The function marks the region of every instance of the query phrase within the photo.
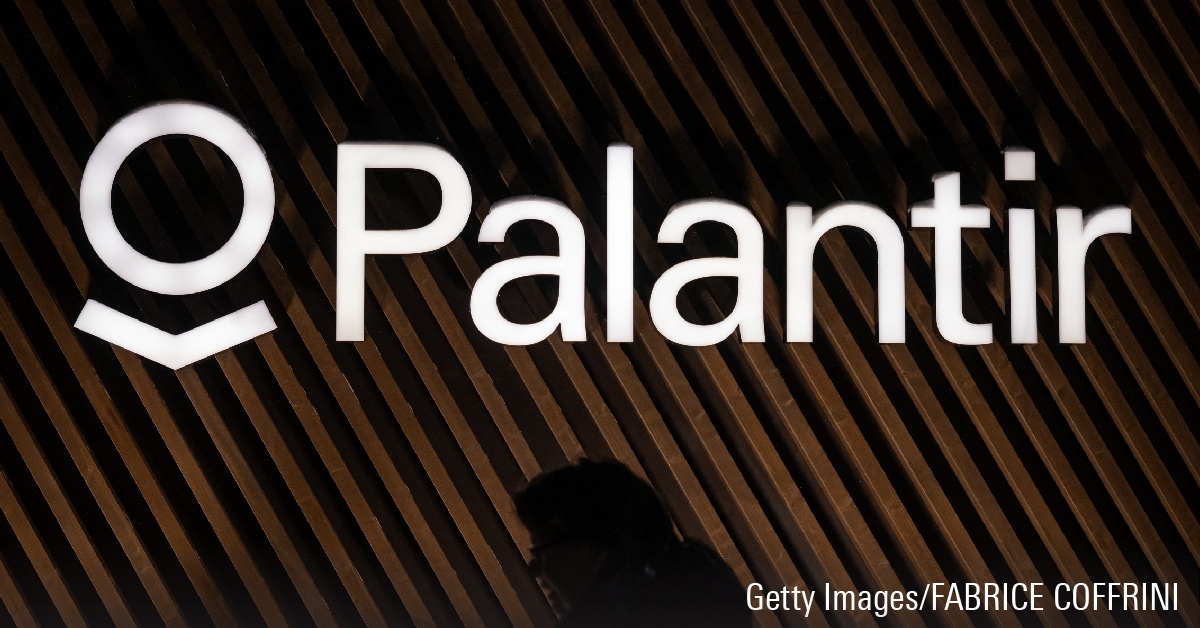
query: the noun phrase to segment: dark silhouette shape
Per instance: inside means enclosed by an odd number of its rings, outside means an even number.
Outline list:
[[[557,628],[667,628],[678,626],[705,628],[742,628],[750,626],[751,615],[733,572],[714,551],[697,542],[679,539],[661,501],[650,486],[619,462],[583,460],[577,464],[541,474],[514,497],[518,515],[531,534],[531,567],[560,617]]]

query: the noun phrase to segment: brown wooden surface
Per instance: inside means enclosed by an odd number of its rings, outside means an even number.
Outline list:
[[[716,547],[743,581],[810,589],[922,589],[927,582],[1180,582],[1180,613],[984,612],[757,614],[759,626],[1199,626],[1200,380],[1200,5],[1182,0],[713,0],[4,0],[0,13],[0,624],[58,626],[552,626],[555,617],[525,566],[528,542],[508,495],[537,473],[585,456],[618,458],[653,481],[683,533]],[[82,232],[77,196],[83,165],[108,126],[137,107],[164,99],[196,99],[229,111],[257,134],[277,178],[277,218],[256,262],[226,286],[189,297],[163,297],[130,287],[102,265]],[[829,233],[817,249],[814,343],[783,343],[784,205],[856,199],[880,205],[906,227],[908,207],[932,196],[931,174],[961,171],[964,199],[991,208],[993,228],[964,231],[966,317],[993,323],[997,342],[976,348],[950,345],[935,332],[930,231],[906,229],[908,343],[875,342],[874,247],[857,232]],[[430,255],[369,259],[366,342],[334,342],[335,144],[347,140],[426,141],[445,147],[465,166],[474,188],[474,215],[459,240]],[[496,201],[527,193],[561,199],[581,217],[588,242],[588,342],[501,346],[481,337],[468,315],[469,286],[498,259],[557,250],[552,231],[520,225],[497,247],[476,243],[479,221]],[[711,195],[751,207],[766,233],[766,344],[671,345],[654,330],[645,306],[655,277],[679,260],[734,251],[727,232],[702,228],[682,245],[657,245],[657,226],[674,203]],[[125,163],[114,197],[119,227],[142,253],[171,262],[202,258],[231,234],[241,202],[235,170],[205,141],[156,140]],[[265,298],[279,330],[174,372],[71,327],[87,297],[175,333]],[[620,140],[635,148],[636,342],[604,343],[604,147]],[[1131,206],[1134,234],[1102,238],[1088,256],[1088,344],[1067,346],[1056,340],[1053,208]],[[1006,208],[1036,208],[1040,344],[1008,343]],[[439,193],[426,177],[389,173],[368,178],[369,227],[402,229],[430,221]],[[731,309],[737,286],[717,279],[689,286],[679,304],[691,321],[716,321]],[[504,311],[516,321],[540,319],[556,300],[553,282],[521,281],[501,294]],[[1004,182],[1001,148],[1019,143],[1038,152],[1037,182]]]

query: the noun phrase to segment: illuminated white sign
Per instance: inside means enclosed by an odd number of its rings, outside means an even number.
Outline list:
[[[222,285],[248,264],[265,241],[274,211],[274,183],[262,149],[236,120],[208,105],[176,102],[149,106],[119,121],[98,144],[83,175],[80,204],[85,231],[103,262],[135,286],[163,294],[189,294]],[[460,235],[471,213],[472,196],[468,177],[459,162],[441,147],[418,143],[346,142],[338,146],[336,339],[355,342],[364,338],[365,257],[374,254],[418,254],[444,247]],[[148,140],[170,134],[188,134],[207,139],[227,153],[241,176],[245,200],[241,221],[229,241],[206,259],[185,263],[166,263],[142,256],[123,239],[112,218],[111,193],[117,170],[132,151]],[[501,261],[484,270],[472,288],[469,313],[482,334],[500,344],[525,345],[542,341],[557,330],[565,341],[585,341],[585,233],[579,218],[559,201],[538,197],[520,197],[497,202],[482,221],[478,242],[500,243],[514,223],[530,219],[550,225],[557,235],[559,254],[518,257]],[[763,229],[750,210],[725,199],[703,199],[681,202],[669,211],[658,232],[659,243],[681,243],[687,231],[700,222],[720,222],[734,230],[737,256],[689,259],[666,270],[654,283],[647,306],[655,328],[670,341],[691,346],[713,345],[737,332],[742,342],[763,342]],[[786,256],[787,281],[785,338],[789,343],[813,340],[813,257],[818,240],[830,230],[849,226],[866,232],[877,249],[877,332],[880,343],[905,342],[904,240],[898,223],[875,205],[850,200],[814,212],[807,204],[787,207]],[[933,199],[911,208],[911,227],[934,229],[935,323],[940,334],[951,343],[976,345],[993,342],[992,324],[966,321],[962,309],[962,228],[989,229],[992,215],[986,207],[960,203],[960,173],[950,172],[933,176]],[[175,369],[275,328],[263,301],[182,334],[172,336],[89,299],[75,326]],[[633,152],[626,144],[612,144],[607,153],[606,340],[629,343],[634,337]],[[1131,211],[1114,205],[1085,217],[1077,207],[1057,209],[1059,343],[1086,342],[1084,266],[1088,247],[1104,234],[1131,233]],[[365,171],[372,168],[413,169],[432,174],[441,189],[441,208],[429,225],[406,230],[367,230]],[[1015,207],[1007,211],[1010,339],[1017,344],[1037,343],[1035,212]],[[514,323],[501,314],[497,300],[502,287],[518,278],[548,274],[559,278],[558,300],[550,314],[535,323]],[[687,322],[677,309],[678,295],[686,284],[710,277],[735,277],[738,284],[736,304],[722,321],[704,325]],[[1004,150],[1005,180],[1028,181],[1036,179],[1035,153],[1020,146]]]
[[[186,295],[217,287],[232,278],[251,262],[266,239],[273,217],[275,200],[273,179],[264,153],[252,137],[233,117],[210,106],[194,103],[175,102],[156,105],[142,109],[120,120],[99,142],[85,167],[80,188],[80,210],[84,228],[88,238],[101,260],[120,277],[145,290],[168,295]],[[241,219],[232,236],[219,250],[200,260],[183,263],[168,263],[149,258],[136,251],[123,237],[114,222],[111,201],[113,185],[119,169],[127,157],[141,145],[155,138],[174,134],[190,135],[206,139],[226,153],[240,174],[244,200]]]
[[[633,152],[630,146],[623,144],[612,144],[607,149],[607,247],[606,262],[607,284],[607,341],[612,342],[633,342],[634,335],[633,238]]]
[[[800,204],[789,205],[787,212],[787,342],[811,342],[813,338],[812,260],[819,237],[831,229],[845,226],[861,228],[873,239],[877,248],[877,314],[879,343],[904,343],[905,335],[903,238],[895,222],[876,206],[857,202],[845,202],[831,205],[814,216],[809,206]]]
[[[1037,312],[1036,275],[1035,224],[1035,210],[1024,208],[1013,208],[1008,210],[1007,223],[1009,248],[1008,252],[1009,262],[1008,272],[1010,296],[1009,303],[1010,339],[1013,344],[1037,344]]]
[[[962,313],[961,228],[986,228],[990,226],[990,213],[982,206],[964,206],[960,205],[959,173],[941,173],[933,177],[934,201],[918,204],[911,209],[912,227],[934,227],[935,307],[937,328],[944,338],[956,344],[986,344],[992,341],[991,324],[977,324],[966,321]]]
[[[345,142],[338,146],[337,183],[337,258],[336,339],[344,341],[362,341],[364,336],[365,254],[408,254],[429,252],[445,246],[456,238],[470,216],[471,192],[467,175],[459,163],[443,149],[432,145],[415,143]],[[407,230],[367,230],[365,226],[365,176],[367,168],[412,169],[428,172],[438,180],[442,194],[441,209],[433,222],[420,228]]]
[[[1059,300],[1057,316],[1059,323],[1059,343],[1086,343],[1085,318],[1085,259],[1088,248],[1100,236],[1108,234],[1130,234],[1132,218],[1129,208],[1121,206],[1112,206],[1100,209],[1085,217],[1079,208],[1065,206],[1057,210],[1058,252],[1058,284]]]
[[[656,327],[667,339],[680,344],[695,346],[712,345],[725,339],[737,328],[742,342],[763,342],[765,338],[763,322],[763,237],[761,227],[749,210],[727,200],[705,199],[681,203],[670,210],[660,229],[658,239],[659,243],[682,243],[686,231],[695,224],[706,221],[721,222],[733,228],[738,244],[738,257],[713,257],[684,261],[665,271],[652,290],[649,306],[651,317]],[[721,322],[708,325],[697,325],[684,320],[677,310],[677,293],[689,282],[711,276],[729,276],[738,278],[737,300],[732,312]]]
[[[79,329],[171,368],[177,369],[212,355],[275,329],[275,324],[264,302],[258,302],[180,334],[173,335],[116,311],[94,300],[88,300],[75,325]]]
[[[200,103],[168,102],[146,107],[118,121],[99,142],[85,167],[80,188],[80,210],[85,233],[101,260],[120,277],[144,290],[169,295],[187,295],[216,287],[228,281],[252,261],[266,239],[273,217],[275,200],[273,179],[263,150],[237,120],[217,109]],[[207,140],[225,152],[241,176],[244,202],[240,221],[230,239],[217,251],[200,260],[183,263],[170,263],[152,259],[136,251],[123,237],[115,224],[111,203],[112,190],[118,170],[132,152],[147,141],[174,134],[191,135]],[[178,335],[172,335],[89,299],[74,326],[167,366],[176,369],[272,330],[276,324],[262,301]]]
[[[577,217],[564,205],[555,200],[536,197],[508,199],[494,205],[482,224],[478,238],[480,242],[496,243],[502,242],[508,229],[520,220],[537,220],[551,225],[558,234],[559,256],[526,256],[500,261],[483,272],[473,287],[470,302],[471,315],[480,332],[495,342],[512,345],[528,345],[545,339],[558,327],[564,341],[581,341],[586,339],[584,315],[584,269],[585,239],[582,225]],[[509,282],[519,278],[533,275],[556,275],[559,279],[559,294],[554,310],[539,322],[520,325],[509,321],[498,311],[497,300],[500,289]]]

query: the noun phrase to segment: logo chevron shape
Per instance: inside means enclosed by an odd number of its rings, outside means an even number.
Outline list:
[[[180,334],[171,334],[117,311],[94,300],[88,300],[74,325],[78,329],[173,369],[178,369],[266,333],[273,331],[277,326],[263,300]]]

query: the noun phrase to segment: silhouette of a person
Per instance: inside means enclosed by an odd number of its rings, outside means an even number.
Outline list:
[[[678,539],[663,505],[651,487],[618,461],[584,461],[540,475],[514,497],[518,515],[531,534],[531,568],[560,618],[556,628],[670,628],[674,627],[719,628],[747,628],[752,618],[734,573],[714,551],[696,542]]]

